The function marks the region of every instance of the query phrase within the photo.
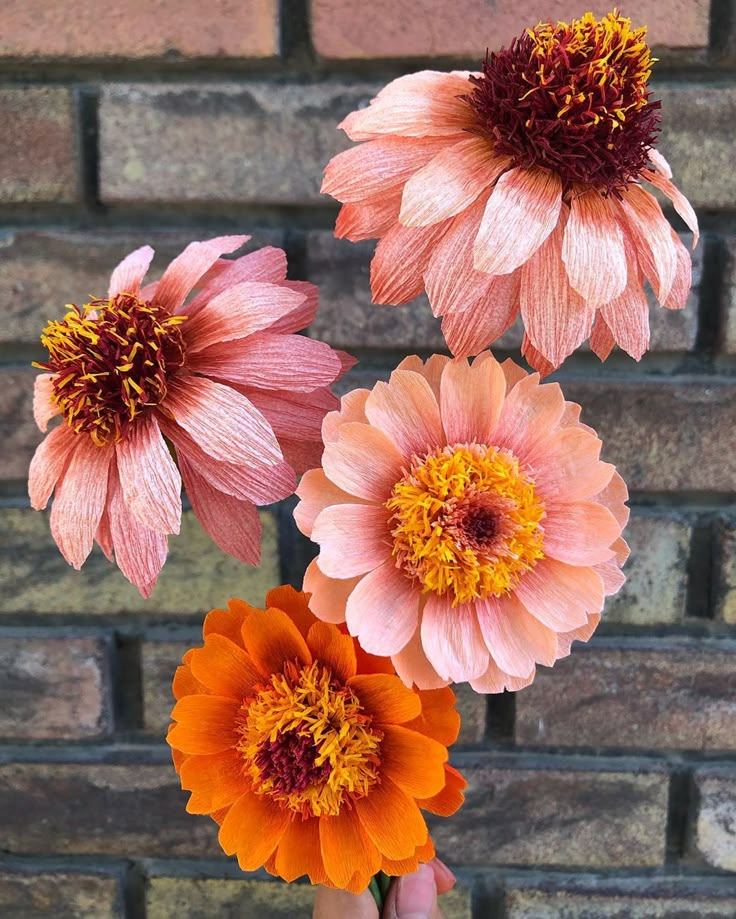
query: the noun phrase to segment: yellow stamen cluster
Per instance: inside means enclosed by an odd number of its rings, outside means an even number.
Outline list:
[[[508,452],[476,444],[447,447],[416,460],[402,480],[396,484],[386,506],[392,513],[393,556],[404,571],[421,583],[423,591],[449,596],[454,606],[488,595],[500,596],[512,590],[524,572],[532,568],[542,558],[544,505],[536,494],[534,483],[520,470],[518,460]]]
[[[377,780],[382,734],[373,726],[371,717],[365,714],[355,694],[347,687],[336,682],[328,669],[316,662],[306,668],[287,663],[284,673],[273,674],[269,684],[244,703],[240,727],[241,738],[238,748],[243,755],[246,773],[251,777],[255,791],[272,797],[282,805],[305,816],[337,815],[346,800],[364,797]]]

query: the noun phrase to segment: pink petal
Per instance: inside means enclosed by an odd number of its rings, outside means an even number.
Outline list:
[[[370,275],[373,303],[398,305],[412,300],[424,290],[424,274],[427,268],[434,248],[447,229],[448,223],[441,223],[422,228],[409,228],[397,224],[388,231],[377,245],[371,265]]]
[[[488,441],[511,450],[518,458],[525,459],[534,446],[549,435],[558,424],[564,412],[565,402],[560,386],[556,383],[539,384],[537,375],[528,375],[517,383],[507,395],[502,407],[498,422]]]
[[[233,389],[205,378],[180,375],[170,381],[166,398],[161,407],[172,416],[179,426],[185,429],[206,453],[218,460],[239,464],[277,465],[283,458],[276,437],[267,421],[248,399]]]
[[[338,578],[347,578],[366,573],[383,564],[390,555],[389,512],[383,507],[351,503],[328,506],[316,517],[310,538],[320,546],[319,566],[322,572],[328,576]]]
[[[605,507],[600,504],[591,502],[579,502],[560,504],[548,502],[545,504],[546,516],[543,522],[544,534],[543,550],[546,555],[569,564],[582,566],[593,565],[607,561],[612,557],[611,544],[621,535],[621,527],[612,513]]]
[[[601,307],[601,314],[616,343],[638,362],[649,347],[650,334],[648,301],[640,282],[634,277],[630,277],[626,288],[622,294],[610,302]]]
[[[590,335],[595,312],[594,306],[585,302],[581,296],[571,287],[562,259],[562,250],[566,219],[566,208],[557,226],[544,243],[524,265],[521,274],[520,302],[522,315],[527,333],[534,347],[555,367],[559,366],[569,354]]]
[[[358,577],[346,579],[339,579],[329,578],[321,572],[318,566],[318,558],[310,562],[305,572],[302,589],[311,595],[309,603],[311,611],[320,619],[324,621],[337,624],[345,621],[345,613],[348,597],[362,578]]]
[[[554,432],[547,438],[540,439],[525,457],[540,495],[554,501],[574,501],[588,499],[599,493],[608,485],[615,470],[613,465],[599,461],[601,442],[598,438],[583,427],[564,427]]]
[[[257,510],[252,503],[240,500],[217,490],[182,456],[179,461],[187,495],[194,511],[204,529],[222,551],[242,562],[253,565],[259,565],[261,552],[261,523]]]
[[[626,577],[619,567],[617,560],[613,559],[606,562],[594,566],[594,570],[598,573],[602,580],[605,596],[610,596],[615,594],[622,588],[626,581]]]
[[[674,282],[677,266],[677,255],[672,240],[671,227],[664,216],[656,199],[637,184],[632,184],[623,192],[619,206],[623,211],[626,227],[632,238],[639,261],[660,302],[666,300]]]
[[[286,438],[280,438],[279,443],[285,460],[297,476],[301,476],[305,472],[320,465],[324,446],[322,440],[293,440]]]
[[[360,203],[342,205],[334,229],[334,236],[356,242],[373,238],[379,238],[386,234],[392,226],[398,222],[402,196],[401,186],[380,196],[375,196]]]
[[[61,413],[61,409],[53,397],[53,382],[55,375],[51,374],[40,374],[35,377],[34,384],[33,407],[34,420],[41,431],[46,432],[50,419]]]
[[[697,244],[699,237],[699,231],[697,215],[685,195],[666,177],[655,171],[647,170],[639,177],[654,185],[670,200],[675,210],[693,233],[693,249]]]
[[[506,390],[507,394],[520,382],[528,376],[525,370],[508,357],[501,365],[506,381]],[[480,355],[476,360],[476,362],[485,358],[485,355]]]
[[[363,649],[368,653],[380,655],[390,655],[399,653],[410,640],[416,629],[418,620],[419,592],[413,582],[395,567],[394,560],[390,559],[361,579],[348,597],[346,609],[346,621],[350,634],[357,637]]]
[[[167,536],[159,532],[149,529],[130,513],[124,500],[117,476],[117,470],[112,465],[110,477],[110,491],[108,505],[110,524],[110,533],[114,547],[116,563],[126,578],[135,585],[144,597],[149,597],[167,557]]]
[[[427,658],[421,642],[421,627],[418,627],[410,640],[402,650],[392,656],[392,661],[398,675],[406,685],[410,687],[414,684],[419,690],[428,690],[441,688],[447,685],[448,681],[440,677]]]
[[[421,169],[443,150],[455,142],[444,138],[431,138],[419,140],[412,138],[389,136],[380,138],[342,152],[333,157],[326,167],[321,192],[330,195],[342,202],[359,203],[378,195],[384,195],[395,186],[403,185],[414,173]]]
[[[365,403],[365,412],[371,424],[381,429],[407,458],[415,454],[420,455],[446,444],[441,423],[439,407],[429,384],[424,377],[410,371],[399,370],[392,372],[389,384],[378,381]]]
[[[570,284],[589,305],[597,306],[608,302],[623,292],[627,281],[626,258],[623,233],[616,216],[616,211],[598,191],[593,190],[580,194],[573,194],[570,206],[570,217],[565,229],[561,255],[566,268]]]
[[[595,322],[591,336],[590,343],[591,350],[598,356],[601,361],[605,361],[610,354],[615,344],[615,340],[612,333],[605,320],[599,312],[596,316]]]
[[[659,173],[668,179],[672,179],[672,171],[667,160],[665,158],[656,148],[650,148],[648,151],[648,156],[652,164]]]
[[[179,533],[181,517],[181,477],[161,434],[160,429],[154,417],[148,416],[133,424],[125,439],[116,445],[117,464],[124,499],[132,514],[151,529],[166,533]]]
[[[539,168],[515,168],[500,175],[483,216],[474,248],[475,269],[494,275],[510,273],[525,263],[537,250],[557,225],[562,199],[562,188],[559,176],[555,173]]]
[[[167,308],[173,313],[181,312],[186,297],[197,285],[200,279],[217,261],[221,255],[234,252],[248,241],[251,237],[239,235],[214,238],[206,241],[190,243],[181,254],[172,261],[165,271],[156,289],[156,299],[159,304]]]
[[[557,659],[569,656],[573,641],[577,640],[587,642],[594,632],[598,625],[601,618],[600,614],[590,614],[586,624],[580,628],[564,633],[558,635],[558,646]]]
[[[223,265],[213,278],[203,285],[201,291],[186,305],[186,314],[190,319],[204,306],[231,287],[244,282],[264,282],[278,284],[286,279],[287,265],[287,255],[282,249],[268,246],[233,260],[221,260]]]
[[[677,256],[677,265],[675,277],[671,290],[662,305],[667,308],[677,310],[682,309],[686,306],[692,283],[692,263],[690,255],[673,229],[671,233]]]
[[[465,359],[453,361],[446,366],[441,381],[441,410],[442,422],[448,443],[489,443],[504,404],[506,382],[500,366],[496,360],[489,360],[471,366]]]
[[[441,378],[445,368],[450,362],[450,358],[444,355],[433,354],[425,362],[415,355],[406,358],[400,362],[396,369],[399,370],[410,370],[420,374],[427,380],[438,403],[440,399]]]
[[[98,447],[87,436],[79,436],[62,477],[58,483],[50,517],[51,532],[62,554],[69,564],[79,570],[90,553],[107,498],[108,471],[114,452],[113,446]]]
[[[327,507],[334,505],[342,505],[352,503],[363,504],[367,502],[348,493],[336,485],[326,476],[322,468],[308,470],[301,479],[296,492],[300,500],[293,513],[295,521],[300,531],[307,537],[311,537],[314,522],[318,515]]]
[[[501,598],[489,597],[477,600],[475,604],[479,626],[486,645],[492,657],[502,670],[515,677],[526,678],[533,672],[537,662],[551,667],[556,660],[557,646],[557,633],[540,622],[530,614],[516,596],[511,594]]]
[[[282,390],[296,392],[308,392],[330,385],[341,372],[341,363],[337,354],[325,343],[299,335],[282,335],[269,332],[259,332],[246,338],[218,343],[188,357],[188,368],[194,372],[217,378],[221,381],[264,390]]]
[[[538,562],[533,569],[524,573],[515,590],[516,595],[530,613],[542,623],[555,631],[564,632],[585,625],[588,614],[600,612],[603,605],[603,585],[600,577],[591,567],[577,567],[546,557]]]
[[[269,332],[287,334],[303,330],[313,322],[317,312],[319,301],[319,290],[315,285],[308,282],[298,281],[284,281],[279,285],[303,296],[305,300],[300,306],[273,322],[268,328]]]
[[[338,398],[327,388],[318,388],[309,393],[292,393],[288,391],[269,392],[250,388],[239,389],[267,419],[280,442],[282,437],[311,440],[321,440],[321,427],[326,414],[336,410],[340,404]]]
[[[29,472],[29,494],[31,506],[38,511],[45,508],[52,493],[64,471],[71,454],[84,435],[76,435],[64,424],[53,429],[38,446],[31,461]]]
[[[542,379],[552,373],[556,368],[553,364],[544,357],[541,353],[531,342],[528,335],[525,330],[522,337],[521,353],[534,371],[538,372]]]
[[[336,485],[350,494],[383,504],[389,499],[393,487],[402,478],[402,467],[405,463],[404,456],[381,430],[366,424],[349,423],[342,426],[337,433],[337,438],[325,446],[322,463],[325,473]]]
[[[216,344],[244,338],[269,327],[278,320],[296,309],[304,303],[304,296],[281,285],[259,282],[243,282],[227,289],[201,308],[195,316],[184,324],[183,331],[187,344],[188,356]]]
[[[341,399],[339,411],[331,412],[325,417],[322,427],[322,434],[325,444],[335,439],[339,429],[344,423],[355,422],[367,423],[367,418],[364,409],[371,390],[364,389],[356,389],[345,394]]]
[[[108,290],[108,297],[112,299],[119,293],[125,293],[135,296],[139,295],[141,283],[149,268],[154,255],[154,250],[149,246],[144,246],[131,253],[122,260],[113,271]]]
[[[491,658],[488,668],[482,676],[470,682],[471,687],[478,693],[500,693],[506,691],[514,692],[522,689],[532,683],[535,675],[535,669],[527,678],[517,678],[503,672]]]
[[[97,531],[95,535],[95,541],[97,542],[106,558],[112,563],[114,563],[113,543],[112,538],[108,505],[106,505],[100,520]]]
[[[404,188],[399,219],[402,225],[417,227],[435,224],[459,214],[473,203],[484,190],[488,188],[508,165],[508,158],[495,156],[488,138],[477,136],[468,136],[441,151],[425,166],[408,179]]]
[[[629,497],[627,486],[620,474],[614,471],[609,483],[604,489],[595,496],[595,500],[604,505],[615,517],[621,530],[627,525],[630,514],[629,508],[625,505]]]
[[[481,676],[487,669],[489,655],[481,633],[473,604],[466,604],[453,608],[447,597],[428,594],[421,625],[421,639],[427,657],[439,676],[453,682],[464,682]]]
[[[519,312],[520,271],[512,274],[498,276],[494,278],[486,293],[468,308],[460,312],[452,312],[442,317],[442,331],[449,347],[455,357],[465,357],[478,354],[503,335],[514,324]]]

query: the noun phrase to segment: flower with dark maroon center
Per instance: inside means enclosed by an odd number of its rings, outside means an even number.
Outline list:
[[[278,733],[275,739],[264,741],[254,759],[255,765],[259,768],[263,781],[271,779],[271,786],[275,792],[285,795],[304,792],[310,785],[322,785],[327,779],[332,769],[328,760],[319,765],[315,765],[318,754],[312,733],[291,730]]]

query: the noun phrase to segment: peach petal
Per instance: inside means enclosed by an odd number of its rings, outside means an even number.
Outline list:
[[[95,540],[108,561],[112,563],[115,561],[114,556],[113,545],[108,508],[106,504],[99,522],[97,531],[95,535]]]
[[[455,357],[465,357],[479,354],[504,334],[513,324],[519,313],[520,306],[519,297],[521,272],[517,271],[511,274],[496,276],[489,287],[488,292],[461,312],[452,312],[442,317],[442,330],[451,351]]]
[[[472,366],[465,360],[455,360],[446,366],[441,381],[441,417],[448,443],[489,443],[503,407],[505,394],[505,378],[497,361],[489,360]]]
[[[466,604],[453,608],[448,598],[430,593],[424,607],[421,628],[422,643],[429,661],[440,676],[453,682],[462,682],[474,679],[483,674],[487,667],[488,653],[479,626],[473,604]]]
[[[587,623],[581,627],[562,634],[558,634],[558,647],[557,658],[559,659],[570,655],[573,640],[587,642],[594,632],[600,621],[601,617],[598,613],[589,615]]]
[[[304,591],[311,594],[310,607],[316,616],[325,622],[337,624],[345,621],[346,608],[348,598],[361,579],[360,576],[346,579],[340,579],[330,578],[323,574],[318,565],[318,558],[310,562],[305,572],[303,583]]]
[[[217,262],[221,255],[234,252],[248,241],[251,237],[241,235],[219,237],[204,241],[191,243],[169,265],[158,283],[156,290],[156,301],[173,313],[181,312],[185,299],[211,267]]]
[[[29,495],[31,506],[38,511],[44,509],[66,467],[71,454],[77,445],[79,436],[74,434],[65,424],[53,429],[36,448],[29,469]]]
[[[326,387],[320,387],[309,393],[293,393],[286,391],[268,391],[239,387],[238,391],[245,395],[266,418],[279,439],[283,436],[288,438],[312,440],[321,440],[321,429],[325,415],[339,407],[339,399]]]
[[[623,193],[619,206],[623,212],[627,229],[630,234],[641,265],[660,303],[667,299],[673,284],[677,268],[677,254],[672,241],[671,228],[656,199],[639,185],[631,184]]]
[[[46,432],[50,419],[61,413],[59,405],[53,399],[53,382],[55,374],[40,374],[35,377],[34,383],[33,410],[34,419],[38,427],[42,432]]]
[[[546,515],[542,525],[544,529],[544,553],[560,561],[579,566],[595,565],[609,560],[613,555],[609,547],[620,535],[621,527],[612,513],[600,503],[582,502],[559,504],[547,502],[545,506]]]
[[[671,234],[677,257],[677,265],[675,277],[670,293],[662,304],[665,308],[676,310],[683,309],[687,303],[692,284],[692,263],[690,255],[675,231],[671,229]]]
[[[562,185],[558,174],[538,168],[514,168],[499,177],[482,219],[474,247],[475,269],[494,275],[510,273],[525,263],[537,250],[557,225],[562,201]]]
[[[536,662],[552,667],[556,659],[557,647],[557,633],[534,618],[526,609],[516,596],[510,594],[501,598],[490,596],[475,602],[479,626],[486,645],[493,659],[503,671],[514,677],[525,678],[534,670]]]
[[[211,301],[231,287],[244,282],[264,282],[276,284],[285,280],[287,271],[287,258],[284,250],[274,247],[268,246],[233,260],[221,260],[223,264],[215,276],[202,286],[201,291],[186,305],[186,314],[190,319]]]
[[[482,676],[470,682],[471,687],[478,693],[500,693],[506,691],[517,691],[526,687],[534,680],[535,670],[525,678],[517,678],[503,672],[492,659],[487,669]]]
[[[287,334],[303,330],[314,321],[319,303],[319,292],[316,286],[308,282],[288,280],[281,282],[280,286],[284,287],[305,297],[304,302],[298,307],[272,323],[268,328],[270,332]]]
[[[507,395],[491,438],[494,443],[511,450],[519,459],[525,459],[533,448],[556,428],[564,412],[565,401],[559,383],[549,383],[540,385],[536,374],[530,375],[519,381]]]
[[[516,385],[528,376],[525,370],[511,359],[509,357],[500,365],[506,380],[506,391],[507,395]],[[481,360],[490,359],[491,355],[484,353],[477,358],[476,362]]]
[[[617,219],[617,212],[596,189],[585,192],[573,194],[570,206],[570,216],[565,230],[561,253],[570,284],[588,304],[595,306],[607,303],[623,292],[627,281],[626,260],[624,248],[624,235]]]
[[[407,686],[416,685],[419,690],[430,690],[439,689],[446,686],[449,680],[441,678],[428,659],[424,650],[421,639],[421,623],[407,644],[400,651],[393,655],[392,660],[398,675]]]
[[[294,511],[294,519],[301,532],[307,537],[311,536],[315,519],[325,508],[334,505],[343,505],[352,503],[361,504],[369,503],[361,499],[349,494],[329,480],[322,468],[317,468],[307,471],[302,477],[296,492],[300,500]]]
[[[617,344],[638,362],[648,349],[650,337],[648,300],[641,285],[635,278],[630,280],[622,294],[600,308],[602,316]]]
[[[603,490],[610,481],[614,471],[614,466],[599,461],[601,441],[589,431],[580,427],[565,427],[540,440],[526,458],[533,472],[533,479],[541,495],[551,500],[575,501],[590,498]]]
[[[415,454],[420,455],[446,443],[441,422],[439,406],[430,386],[424,377],[414,372],[396,369],[391,375],[390,383],[377,382],[365,403],[365,413],[370,423],[385,432],[407,459]]]
[[[398,653],[412,637],[417,625],[419,600],[415,586],[405,575],[396,568],[393,559],[389,559],[360,580],[348,597],[346,608],[346,622],[351,635],[358,638],[363,649],[371,654],[386,656]]]
[[[370,391],[366,389],[357,389],[349,392],[342,397],[339,410],[326,415],[322,425],[322,436],[325,444],[336,439],[339,428],[345,423],[354,422],[367,423],[367,417],[365,413],[365,407]]]
[[[113,270],[108,290],[108,297],[112,299],[119,293],[126,293],[136,297],[139,293],[142,280],[147,272],[154,256],[154,250],[149,246],[143,246],[126,256]]]
[[[436,399],[439,405],[440,397],[441,378],[445,368],[450,362],[450,358],[444,355],[433,354],[425,362],[415,355],[409,356],[402,360],[396,369],[399,370],[409,370],[418,373],[426,379],[429,384]]]
[[[614,516],[621,530],[627,525],[630,515],[630,511],[626,504],[629,496],[627,486],[620,474],[614,471],[607,486],[595,496],[595,500],[604,505]]]
[[[542,354],[532,343],[525,330],[522,338],[521,353],[532,368],[543,378],[547,376],[557,368],[549,361]]]
[[[377,304],[392,304],[397,305],[409,302],[424,291],[424,277],[434,248],[441,239],[449,225],[449,220],[431,226],[418,228],[395,225],[385,234],[376,247],[370,268],[370,279],[373,302]]]
[[[689,201],[681,191],[670,181],[670,177],[665,176],[656,171],[648,170],[639,177],[651,183],[670,200],[675,210],[693,233],[693,249],[697,245],[699,238],[699,230],[697,216]]]
[[[149,528],[164,533],[179,534],[181,517],[181,477],[162,436],[158,423],[150,414],[135,423],[125,438],[116,445],[117,463],[124,500],[133,515]]]
[[[356,242],[373,238],[379,238],[386,234],[392,226],[398,222],[402,196],[401,186],[392,191],[388,190],[380,197],[376,196],[359,203],[343,205],[338,215],[334,230],[334,237]]]
[[[600,312],[596,316],[590,340],[590,346],[592,351],[598,356],[601,361],[605,361],[612,351],[615,344],[615,340],[611,331]]]
[[[390,514],[385,508],[371,505],[347,504],[327,506],[316,518],[310,538],[320,546],[319,566],[323,573],[331,577],[345,578],[366,573],[380,566],[390,554],[389,542],[390,534],[389,522]]]
[[[619,567],[619,562],[615,559],[594,566],[594,569],[601,578],[603,584],[604,594],[607,597],[615,594],[622,588],[626,581],[626,577]]]
[[[322,460],[322,466],[327,476],[340,488],[352,495],[383,504],[387,501],[396,482],[400,480],[405,459],[389,438],[379,429],[366,424],[348,423],[341,426],[337,434],[337,439],[326,445]]]
[[[575,567],[548,557],[539,561],[532,570],[525,572],[516,588],[516,595],[530,613],[549,628],[562,632],[577,628],[586,623],[588,614],[600,612],[603,605],[603,586],[600,576],[590,567]]]
[[[648,151],[648,156],[652,164],[659,173],[668,179],[672,179],[672,171],[666,158],[655,148],[650,148]]]
[[[470,206],[484,190],[488,188],[508,165],[508,159],[495,156],[491,145],[486,138],[478,136],[467,136],[438,153],[429,163],[409,178],[404,187],[399,222],[405,226],[419,227],[431,225],[455,216]]]
[[[81,435],[78,439],[61,478],[58,482],[50,516],[51,533],[66,561],[79,570],[90,553],[107,498],[108,473],[115,449],[111,446],[97,447],[88,436]]]

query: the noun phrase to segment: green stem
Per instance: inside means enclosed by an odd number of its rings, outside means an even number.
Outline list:
[[[376,903],[380,915],[384,907],[389,890],[392,881],[391,877],[382,872],[378,872],[371,880],[369,885],[369,889]]]

